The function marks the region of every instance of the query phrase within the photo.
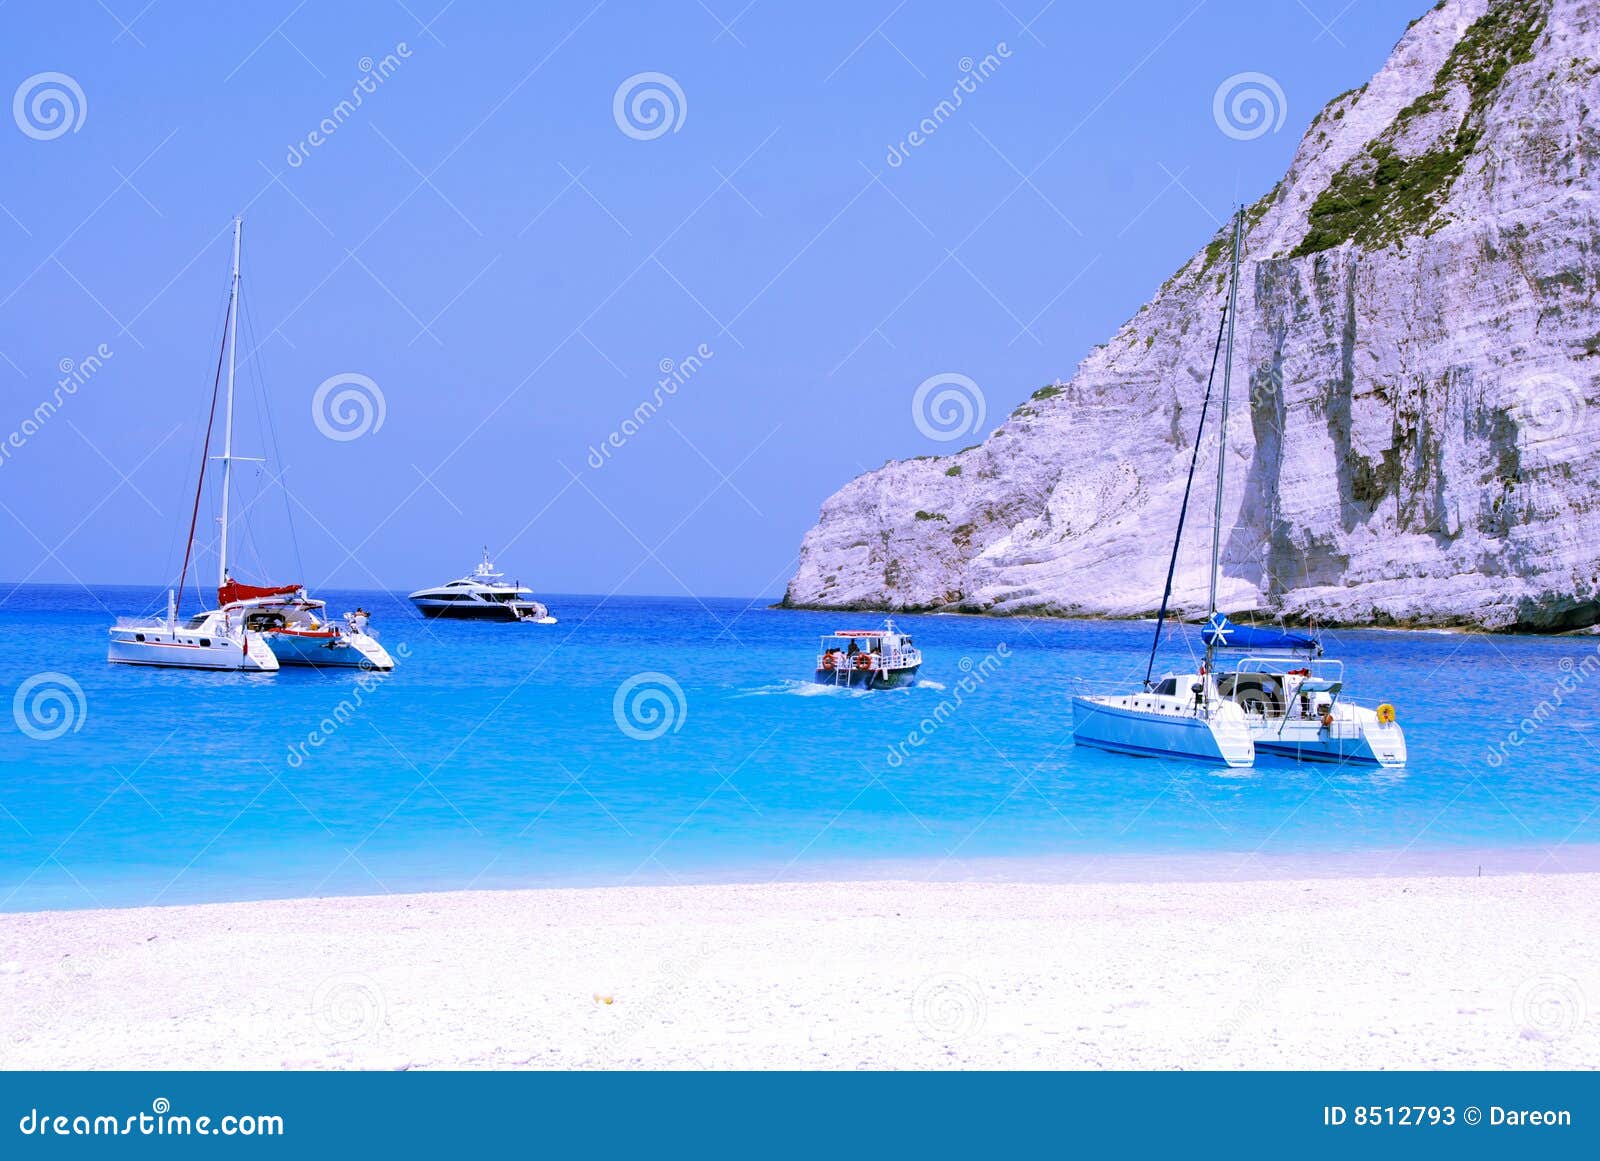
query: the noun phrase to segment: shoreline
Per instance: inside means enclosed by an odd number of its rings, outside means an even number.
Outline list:
[[[949,616],[985,620],[1030,619],[1060,622],[1154,624],[1158,609],[1129,613],[1064,612],[1041,607],[996,611],[933,606],[894,609],[858,602],[830,605],[788,602],[786,598],[708,594],[687,597],[670,594],[617,594],[549,592],[542,597],[548,601],[581,600],[609,601],[619,599],[670,603],[695,600],[725,601],[763,610],[885,616]],[[1286,627],[1403,634],[1484,635],[1499,637],[1554,638],[1600,636],[1600,621],[1581,627],[1540,629],[1523,626],[1489,628],[1470,621],[1434,622],[1308,620],[1297,616],[1280,620],[1276,616],[1267,618]],[[342,594],[363,594],[391,599],[398,605],[411,608],[406,589],[359,588],[334,588],[327,591]],[[159,596],[169,585],[149,583],[110,582],[92,585],[97,590],[132,590]],[[79,588],[67,582],[7,582],[19,590],[43,588]],[[1168,611],[1168,621],[1198,628],[1206,622],[1206,615],[1180,616]],[[1244,609],[1224,614],[1243,623],[1264,614],[1260,609]]]
[[[1510,873],[1496,875],[1165,882],[835,882],[482,891],[0,915],[0,1068],[63,1068],[1592,1068],[1600,1057],[1600,1023],[1587,1012],[1600,998],[1600,968],[1591,951],[1600,926],[1600,872]]]
[[[1069,622],[1153,624],[1159,617],[1156,609],[1135,613],[1076,613],[1029,607],[1000,611],[941,606],[911,607],[896,609],[854,602],[837,605],[791,603],[785,598],[763,607],[771,611],[783,611],[894,616],[949,616],[1000,621],[1016,618]],[[1298,617],[1279,618],[1274,616],[1268,619],[1287,628],[1382,632],[1399,634],[1486,635],[1497,637],[1559,638],[1600,635],[1600,621],[1582,627],[1544,630],[1522,626],[1491,628],[1466,620],[1445,623],[1312,620]],[[1199,628],[1206,623],[1207,615],[1185,617],[1168,611],[1167,621]],[[1225,612],[1224,616],[1243,624],[1263,613],[1259,608]]]
[[[1566,843],[1553,846],[1531,843],[1513,846],[1304,851],[1292,853],[1249,851],[1198,851],[1065,853],[1053,855],[836,859],[803,868],[752,863],[694,870],[671,876],[641,873],[563,877],[510,873],[498,878],[478,878],[468,885],[446,882],[389,888],[387,895],[364,893],[260,894],[219,892],[218,897],[179,899],[170,902],[0,908],[0,924],[9,916],[103,913],[181,908],[490,893],[621,890],[661,888],[756,888],[805,885],[868,886],[885,882],[1025,886],[1134,884],[1180,886],[1184,885],[1425,877],[1444,879],[1489,878],[1528,874],[1559,875],[1600,873],[1600,844]]]

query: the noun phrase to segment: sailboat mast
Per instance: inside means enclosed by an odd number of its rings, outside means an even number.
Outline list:
[[[1211,614],[1217,612],[1221,563],[1220,559],[1227,445],[1227,429],[1233,359],[1238,279],[1243,211],[1241,206],[1234,216],[1228,302],[1226,310],[1226,340],[1222,390],[1218,428],[1219,441],[1212,549],[1209,602]]]
[[[216,564],[216,582],[219,588],[227,584],[227,495],[234,472],[234,374],[238,351],[238,239],[245,228],[245,222],[239,217],[234,218],[234,279],[227,298],[227,416],[222,429],[222,533],[218,540],[218,550]]]

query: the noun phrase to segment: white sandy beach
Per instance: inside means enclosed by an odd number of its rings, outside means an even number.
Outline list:
[[[1591,1068],[1600,1058],[1600,902],[1600,874],[1173,883],[1032,884],[879,882],[508,891],[0,915],[0,1062],[7,1068],[1313,1068]]]

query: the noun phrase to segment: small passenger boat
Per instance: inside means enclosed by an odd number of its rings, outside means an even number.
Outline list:
[[[818,684],[867,689],[886,689],[909,686],[915,683],[922,658],[911,637],[898,631],[892,621],[887,621],[881,630],[842,630],[821,638],[814,681]]]

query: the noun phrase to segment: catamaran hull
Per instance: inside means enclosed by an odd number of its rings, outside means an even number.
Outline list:
[[[267,642],[280,664],[320,668],[339,667],[387,670],[394,668],[394,660],[375,639],[365,635],[357,636],[345,634],[335,637],[274,632],[267,635]]]
[[[278,659],[260,638],[251,633],[245,645],[232,639],[146,629],[137,631],[114,629],[111,633],[107,659],[111,663],[224,671],[270,672],[279,669]]]
[[[1406,765],[1407,753],[1404,735],[1400,726],[1392,723],[1348,723],[1336,721],[1331,730],[1312,724],[1289,723],[1280,731],[1275,722],[1253,729],[1256,748],[1259,752],[1295,760],[1374,765],[1384,768],[1398,768]]]
[[[915,684],[920,666],[910,666],[887,670],[857,669],[840,667],[832,670],[818,668],[815,672],[814,683],[849,688],[881,690],[907,687]]]
[[[1072,699],[1075,743],[1105,750],[1136,755],[1187,759],[1220,764],[1235,768],[1252,766],[1256,748],[1242,722],[1174,713],[1126,709],[1090,696],[1077,696]]]

